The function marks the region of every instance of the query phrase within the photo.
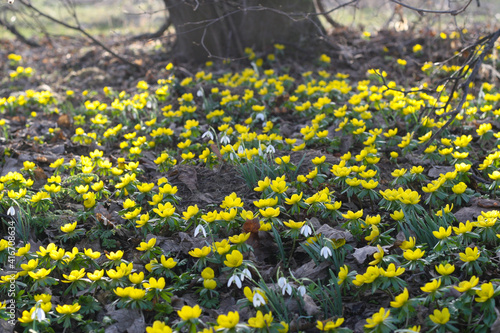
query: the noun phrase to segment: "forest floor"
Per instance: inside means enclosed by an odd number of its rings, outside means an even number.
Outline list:
[[[329,36],[335,48],[320,44],[315,52],[288,53],[278,47],[255,59],[198,65],[177,63],[160,41],[105,42],[131,63],[125,63],[98,47],[76,38],[55,38],[40,48],[29,48],[14,40],[4,40],[0,52],[0,198],[3,240],[0,244],[2,274],[0,315],[6,319],[2,328],[6,333],[31,328],[44,332],[71,328],[74,332],[144,332],[147,327],[167,325],[178,331],[289,331],[411,332],[416,331],[487,331],[498,324],[495,300],[500,293],[498,258],[499,248],[500,139],[497,44],[490,50],[464,97],[464,88],[471,71],[454,81],[468,59],[471,69],[481,56],[478,47],[470,47],[484,31],[439,33],[431,30],[408,33],[382,31],[369,37],[358,31],[340,29]],[[10,322],[8,303],[16,302],[15,321]]]

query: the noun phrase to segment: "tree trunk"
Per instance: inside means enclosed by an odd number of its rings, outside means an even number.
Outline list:
[[[211,57],[230,58],[236,58],[244,56],[244,47],[250,47],[255,51],[262,51],[271,50],[274,43],[292,44],[300,47],[312,42],[324,31],[316,15],[309,15],[315,12],[313,0],[164,0],[171,20],[176,29],[176,43],[174,51],[179,60],[201,62]]]

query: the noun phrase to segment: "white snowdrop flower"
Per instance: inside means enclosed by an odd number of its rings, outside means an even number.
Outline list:
[[[7,215],[12,216],[16,215],[15,214],[15,209],[12,205],[7,211]]]
[[[215,139],[214,138],[213,133],[211,131],[207,131],[202,135],[202,139],[205,139],[207,137],[211,140]]]
[[[298,289],[299,294],[303,297],[306,293],[306,289],[305,286],[300,286]]]
[[[33,313],[32,312],[31,319],[32,319],[40,322],[46,319],[46,317],[45,313],[42,308],[38,307],[37,307]]]
[[[320,254],[320,255],[324,257],[326,259],[330,256],[332,255],[332,251],[327,247],[325,246],[321,249]]]
[[[282,293],[284,296],[286,292],[288,295],[292,295],[292,286],[288,283],[283,287],[282,292]]]
[[[266,152],[267,154],[271,153],[275,153],[275,149],[274,146],[270,145],[266,148]]]
[[[203,90],[201,87],[197,92],[197,96],[200,97],[204,96]]]
[[[242,281],[241,281],[239,276],[235,274],[231,276],[228,281],[228,287],[230,287],[233,283],[234,282],[240,290],[242,286]]]
[[[278,286],[282,289],[282,293],[284,296],[287,292],[290,296],[292,293],[292,287],[284,277],[280,277],[278,281]]]
[[[245,149],[241,144],[238,148],[238,154],[243,154],[245,150]]]
[[[246,277],[249,279],[252,279],[252,276],[250,270],[247,268],[245,268],[242,272],[242,282],[245,276]]]
[[[224,135],[221,139],[221,143],[226,145],[230,143],[230,138],[228,136]]]
[[[253,297],[253,303],[254,307],[258,307],[266,304],[266,302],[264,298],[261,294],[256,292]]]
[[[201,232],[203,235],[203,237],[206,237],[206,231],[204,227],[202,226],[204,225],[199,224],[196,228],[194,232],[194,237],[195,237]]]
[[[286,278],[282,277],[281,276],[278,280],[278,285],[280,288],[284,288],[282,287],[287,283]]]
[[[309,225],[305,224],[304,225],[300,230],[300,232],[303,236],[307,237],[312,234],[312,229]]]
[[[259,113],[257,114],[255,119],[258,120],[264,121],[265,118],[263,113]]]

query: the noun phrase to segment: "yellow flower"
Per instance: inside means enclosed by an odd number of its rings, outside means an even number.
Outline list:
[[[43,279],[49,275],[51,271],[51,269],[40,268],[37,272],[30,271],[28,272],[29,276],[33,278],[35,280],[39,280]]]
[[[423,251],[419,248],[418,248],[414,251],[410,249],[404,251],[403,254],[404,258],[410,261],[415,261],[421,258],[422,258],[425,253],[425,251]]]
[[[436,238],[441,240],[442,239],[446,238],[450,236],[452,231],[452,227],[450,225],[446,230],[444,227],[440,227],[438,231],[433,231],[433,234]]]
[[[265,315],[259,310],[256,315],[256,317],[249,318],[248,323],[249,327],[260,328],[268,327],[272,324],[273,320],[273,317],[271,312]]]
[[[188,220],[192,217],[196,215],[199,211],[199,209],[197,205],[193,205],[195,206],[189,206],[186,212],[183,212],[183,218],[184,220]]]
[[[202,278],[205,279],[213,279],[215,275],[214,274],[214,270],[212,268],[208,267],[206,267],[201,273]]]
[[[285,180],[285,176],[281,176],[283,177],[278,177],[277,179],[272,181],[270,186],[273,191],[274,192],[280,194],[280,193],[284,193],[288,188],[288,187]]]
[[[79,311],[81,308],[81,306],[77,303],[76,303],[72,305],[62,305],[64,306],[59,305],[56,307],[56,311],[61,314],[72,314]]]
[[[153,277],[152,276],[149,280],[149,283],[143,283],[143,287],[147,289],[157,289],[161,290],[164,289],[166,284],[165,279],[166,278],[162,277],[157,280]]]
[[[141,283],[144,279],[144,272],[140,272],[138,273],[133,273],[128,276],[129,279],[131,283],[137,284]]]
[[[241,244],[245,242],[249,238],[251,233],[241,233],[243,234],[236,235],[229,237],[229,241],[234,244]]]
[[[189,251],[189,253],[192,257],[199,258],[203,258],[207,256],[211,251],[211,247],[207,246],[204,246],[204,247],[200,249],[198,248],[192,249],[194,250]]]
[[[161,262],[162,266],[168,269],[170,269],[176,266],[177,264],[177,263],[173,258],[169,258],[168,261],[164,255],[162,255],[161,260]]]
[[[163,322],[159,321],[155,321],[152,326],[150,326],[146,327],[146,333],[172,333],[172,329]]]
[[[398,200],[404,204],[408,204],[413,205],[417,204],[420,200],[420,196],[421,197],[418,193],[418,192],[408,189],[403,192],[398,190],[399,195]]]
[[[198,306],[200,305],[196,305],[193,307],[188,306],[184,306],[181,308],[182,309],[177,311],[178,316],[183,320],[186,321],[193,319],[199,318],[202,312],[202,309]]]
[[[77,221],[76,221],[72,223],[68,223],[62,226],[61,227],[61,231],[63,231],[65,233],[69,233],[75,230],[77,223]]]
[[[154,247],[156,243],[156,238],[151,238],[147,243],[145,242],[141,242],[139,247],[135,248],[138,250],[141,251],[147,251]]]
[[[122,259],[124,252],[121,250],[120,250],[116,252],[111,252],[108,254],[106,254],[106,257],[109,259],[107,260],[117,261]]]
[[[361,180],[361,184],[363,188],[368,189],[373,189],[377,187],[379,183],[378,181],[374,181],[373,179],[370,179],[368,182],[364,180]]]
[[[60,191],[61,190],[61,186],[60,185],[52,184],[46,184],[44,187],[45,190],[50,193],[56,193]],[[10,192],[9,190],[9,197],[11,197]]]
[[[69,275],[63,274],[63,277],[67,280],[61,280],[62,282],[67,283],[71,283],[79,280],[85,276],[85,268],[83,268],[79,270],[73,270]]]
[[[299,193],[301,194],[294,194],[290,197],[292,198],[285,198],[285,200],[286,204],[291,205],[292,205],[296,203],[300,202],[303,196],[303,192]]]
[[[297,222],[290,220],[287,222],[283,222],[283,224],[291,229],[296,230],[300,229],[305,223],[305,221],[301,222]]]
[[[219,242],[215,242],[215,248],[218,254],[221,255],[225,254],[226,253],[230,250],[231,246],[229,243],[228,239],[224,239]]]
[[[144,298],[146,293],[146,291],[141,289],[131,288],[129,291],[129,297],[135,300],[139,300]]]
[[[340,285],[344,282],[348,275],[349,271],[349,267],[346,265],[345,265],[341,267],[340,268],[338,276],[338,284]]]
[[[279,207],[275,208],[269,207],[265,209],[266,210],[260,209],[259,211],[262,216],[266,218],[268,218],[277,217],[280,213],[280,209]]]
[[[466,292],[471,289],[475,287],[478,283],[479,282],[479,278],[473,275],[469,281],[461,281],[458,286],[453,287],[458,291],[461,292]]]
[[[466,262],[470,262],[474,261],[478,259],[480,255],[479,251],[477,247],[473,248],[475,249],[470,248],[466,248],[465,253],[459,253],[460,259],[461,261]]]
[[[172,216],[175,212],[175,207],[169,202],[168,202],[165,204],[158,203],[158,208],[154,208],[153,211],[161,217],[168,217]]]
[[[258,187],[255,187],[254,190],[260,192],[264,191],[264,190],[270,186],[271,182],[270,178],[266,176],[264,180],[259,180],[258,183]]]
[[[217,282],[213,279],[206,279],[203,281],[203,285],[205,289],[213,290],[214,289],[217,287]]]
[[[222,314],[218,316],[217,321],[218,326],[222,328],[226,328],[230,329],[234,327],[238,324],[240,318],[239,317],[239,313],[236,311],[233,312],[231,311],[226,315]]]
[[[350,220],[355,220],[361,218],[363,215],[363,209],[360,210],[356,212],[353,212],[349,210],[347,213],[348,214],[342,214],[343,217]]]
[[[23,311],[22,316],[22,317],[18,319],[19,321],[20,322],[26,324],[26,323],[30,323],[34,321],[34,312],[36,309],[37,308],[33,307],[29,310],[31,311]]]
[[[98,259],[100,257],[101,253],[96,251],[95,253],[91,248],[89,249],[84,249],[84,254],[88,257],[95,260],[96,259]]]
[[[493,285],[490,281],[489,283],[483,283],[480,290],[476,290],[476,293],[478,297],[475,298],[476,302],[482,303],[487,301],[493,297],[495,292]]]
[[[28,243],[24,246],[19,248],[17,252],[16,251],[15,256],[19,256],[18,257],[26,255],[30,250],[32,244]]]
[[[439,266],[435,266],[436,271],[440,274],[440,275],[445,276],[449,275],[453,273],[455,269],[455,266],[448,263],[444,264],[446,265],[440,264]]]
[[[363,326],[367,327],[365,328],[373,328],[384,322],[389,316],[390,314],[390,310],[385,311],[385,309],[381,307],[379,312],[373,314],[371,318],[366,318],[367,324]]]
[[[93,281],[97,281],[101,279],[104,275],[104,269],[100,269],[102,270],[96,270],[92,273],[88,272],[87,275],[88,278]]]
[[[64,158],[61,158],[48,165],[52,168],[56,168],[60,166],[64,163]]]
[[[226,261],[224,261],[224,264],[229,267],[238,267],[242,264],[243,260],[243,256],[241,252],[237,250],[233,250],[231,253],[226,255]]]
[[[379,233],[379,229],[376,225],[372,225],[371,228],[372,228],[371,231],[370,235],[366,236],[365,239],[366,241],[370,242],[374,240],[375,238],[379,236],[380,232]]]
[[[425,286],[420,288],[423,291],[429,293],[436,292],[434,291],[438,290],[441,285],[441,279],[436,279],[438,280],[434,280],[425,284]]]
[[[398,267],[397,270],[394,263],[390,263],[387,269],[387,270],[382,269],[384,268],[380,268],[380,274],[383,276],[391,278],[392,277],[396,277],[404,273],[406,268]]]
[[[449,204],[447,204],[447,205],[436,213],[436,216],[442,216],[443,212],[443,210],[445,214],[449,214],[452,210],[453,209],[453,205],[452,203],[451,208]]]
[[[383,248],[379,245],[377,245],[378,251],[379,252],[375,252],[373,256],[374,258],[374,260],[370,262],[369,261],[369,265],[376,265],[381,261],[384,256],[385,252]]]
[[[395,308],[399,308],[403,306],[408,300],[409,298],[409,294],[407,288],[404,288],[404,289],[403,293],[400,294],[395,297],[395,300],[390,302],[391,307]]]
[[[449,320],[450,318],[450,314],[448,308],[443,308],[442,311],[435,309],[433,314],[429,315],[429,317],[434,324],[442,325],[446,324]]]
[[[146,193],[152,190],[155,185],[154,183],[144,183],[137,185],[137,187],[141,193]]]
[[[84,203],[85,208],[92,208],[95,204],[95,194],[92,192],[88,192],[83,195]]]
[[[391,218],[392,218],[397,221],[399,221],[403,219],[404,219],[405,215],[404,216],[404,211],[402,210],[398,211],[394,211],[391,215],[390,213]]]
[[[459,227],[453,227],[453,231],[458,235],[472,231],[473,225],[474,224],[467,220],[465,224],[461,222],[459,223]]]

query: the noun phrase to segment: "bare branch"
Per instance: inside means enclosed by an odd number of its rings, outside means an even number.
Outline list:
[[[469,6],[472,2],[474,0],[469,0],[467,4],[466,4],[461,8],[454,10],[433,10],[418,8],[409,5],[397,0],[389,0],[392,2],[415,11],[422,15],[425,13],[444,14],[449,14],[455,16],[465,11]]]
[[[25,37],[17,30],[15,26],[7,23],[0,18],[0,26],[3,26],[19,39],[21,42],[32,47],[40,47],[40,45],[34,41],[30,40]]]
[[[315,0],[315,3],[319,13],[323,16],[332,27],[337,28],[341,26],[340,24],[336,22],[331,18],[329,14],[325,13],[325,11],[322,0]]]
[[[482,49],[478,55],[477,47],[475,52],[471,54],[465,65],[457,72],[464,75],[468,70],[465,69],[467,65],[474,63],[474,66],[472,72],[467,79],[460,86],[463,92],[463,94],[455,110],[449,113],[450,119],[427,141],[427,143],[418,149],[417,153],[422,153],[441,133],[445,129],[456,119],[456,117],[460,112],[467,98],[470,84],[475,78],[485,58],[494,46],[497,39],[500,38],[500,29],[495,32],[481,39],[472,46],[476,47],[480,45],[484,45],[484,49]],[[456,89],[458,80],[456,81],[453,88]]]
[[[167,18],[160,28],[156,31],[152,33],[146,33],[135,36],[134,36],[128,40],[132,41],[144,39],[149,39],[160,38],[164,33],[170,26],[171,22],[170,18]]]
[[[133,63],[119,55],[113,51],[101,42],[91,35],[79,25],[78,20],[77,21],[78,25],[74,26],[66,23],[43,12],[25,0],[19,0],[23,5],[32,10],[41,16],[46,18],[69,29],[73,30],[78,31],[94,42],[96,44],[109,53],[118,59],[127,64],[138,69],[142,69],[142,67],[138,65]]]

